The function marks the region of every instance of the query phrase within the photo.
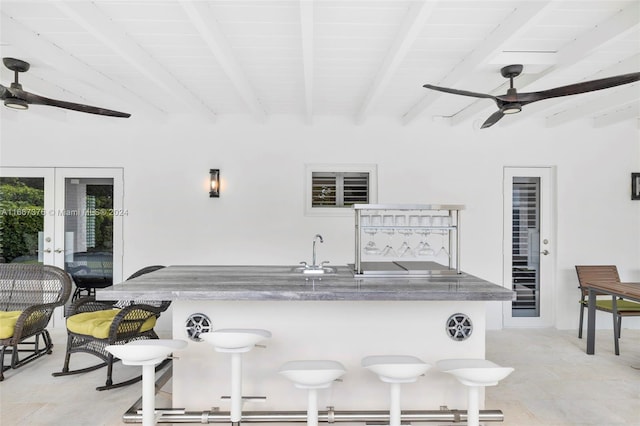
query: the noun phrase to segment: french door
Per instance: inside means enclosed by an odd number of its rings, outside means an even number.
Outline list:
[[[122,280],[122,258],[123,254],[122,231],[123,216],[127,213],[123,208],[123,170],[119,168],[25,168],[1,167],[0,172],[0,262],[11,263],[40,263],[58,266],[71,274],[76,283],[91,283],[96,286],[105,286]],[[64,326],[63,309],[58,309],[53,316],[53,326]]]
[[[553,326],[555,319],[554,295],[555,291],[554,275],[555,243],[553,210],[553,169],[549,167],[528,168],[505,167],[504,172],[504,262],[503,284],[515,292],[517,299],[503,304],[503,324],[508,327],[542,327]]]

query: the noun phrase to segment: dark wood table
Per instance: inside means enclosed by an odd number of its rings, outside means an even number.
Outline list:
[[[595,328],[596,306],[596,298],[597,294],[604,294],[612,296],[612,308],[614,317],[617,317],[617,298],[620,297],[630,300],[640,302],[640,283],[633,282],[590,283],[587,282],[584,286],[589,290],[588,295],[587,347],[586,353],[592,356],[595,352]],[[615,351],[619,354],[618,341],[615,338]],[[618,334],[617,325],[617,321],[614,321],[614,333]]]

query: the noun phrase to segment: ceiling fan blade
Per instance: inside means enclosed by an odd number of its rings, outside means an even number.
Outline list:
[[[8,88],[0,84],[0,100],[3,100],[9,97],[11,97],[11,94]]]
[[[481,93],[468,91],[449,88],[431,85],[426,83],[423,87],[430,89],[447,93],[460,95],[473,97],[478,98],[486,98],[496,100],[496,97],[492,95]]]
[[[482,125],[481,128],[485,128],[490,127],[500,120],[504,115],[504,113],[500,110],[498,110],[490,116],[488,118]]]
[[[116,117],[128,118],[132,114],[91,106],[52,99],[37,95],[21,90],[12,89],[12,94],[16,97],[20,98],[31,104],[47,105],[81,112]]]
[[[640,72],[637,72],[600,79],[588,81],[536,92],[522,93],[518,93],[517,98],[522,105],[550,98],[566,96],[600,90],[640,81]]]

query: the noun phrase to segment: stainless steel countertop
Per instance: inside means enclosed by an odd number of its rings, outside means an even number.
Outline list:
[[[104,289],[97,289],[96,296],[98,300],[240,300],[270,301],[274,300],[305,301],[467,301],[507,301],[515,299],[515,292],[469,274],[437,277],[355,277],[348,266],[337,266],[338,273],[319,276],[307,276],[290,271],[295,266],[209,266],[185,265],[168,267]]]

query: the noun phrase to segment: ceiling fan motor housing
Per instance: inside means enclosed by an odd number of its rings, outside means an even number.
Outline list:
[[[510,65],[506,66],[501,69],[501,75],[506,78],[513,78],[518,76],[522,73],[523,69],[523,65],[519,64],[513,64],[515,65]]]
[[[3,60],[4,65],[9,69],[13,71],[22,72],[27,72],[30,68],[30,64],[27,62],[16,58],[5,57]]]

